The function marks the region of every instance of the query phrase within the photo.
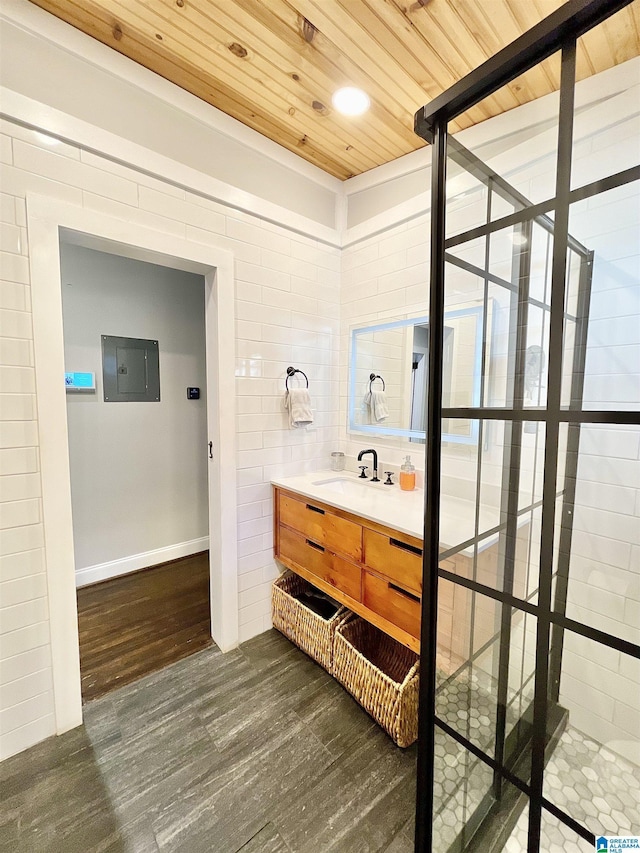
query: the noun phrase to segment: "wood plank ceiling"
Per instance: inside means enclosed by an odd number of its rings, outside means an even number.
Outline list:
[[[39,6],[178,85],[342,180],[420,148],[423,143],[412,131],[415,111],[559,7],[563,0],[31,0]],[[578,53],[578,77],[582,79],[640,54],[640,0],[635,1],[581,40]],[[553,57],[458,118],[455,129],[465,128],[559,88],[559,61]],[[360,87],[370,95],[371,111],[355,119],[340,115],[330,106],[333,92],[345,84]]]

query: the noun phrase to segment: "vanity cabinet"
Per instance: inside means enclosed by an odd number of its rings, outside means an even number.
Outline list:
[[[365,570],[363,574],[363,603],[366,608],[393,624],[417,639],[420,633],[421,613],[421,598],[395,583],[385,578]]]
[[[419,653],[422,583],[422,540],[289,489],[282,485],[275,485],[275,556],[283,564],[412,650]],[[438,586],[437,649],[438,666],[443,672],[453,673],[468,659],[471,651],[491,644],[500,633],[501,608],[492,598],[474,593],[467,587],[441,577]],[[491,588],[501,588],[502,563],[496,537],[479,550],[475,562],[471,551],[463,551],[441,562],[440,567],[455,575],[475,579]],[[517,532],[513,583],[514,595],[526,597],[531,532],[528,523],[522,523]]]
[[[280,529],[280,541],[279,546],[280,558],[284,557],[296,566],[305,568],[307,573],[331,587],[358,601],[361,597],[361,574],[360,567],[324,546],[300,533],[282,525]]]
[[[295,531],[316,544],[357,562],[362,559],[362,530],[361,525],[337,514],[337,511],[314,502],[310,503],[299,497],[279,491],[279,522],[285,527]]]
[[[363,533],[367,567],[372,570],[381,573],[402,586],[420,595],[422,587],[422,543],[418,546],[403,538],[397,532],[391,531],[379,532],[364,528]]]
[[[283,564],[414,651],[419,652],[422,563],[422,541],[415,538],[325,504],[276,487],[274,491],[275,523],[275,557]]]

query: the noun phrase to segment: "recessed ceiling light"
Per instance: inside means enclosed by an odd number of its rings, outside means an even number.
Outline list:
[[[511,241],[514,246],[523,246],[527,244],[527,237],[521,232],[516,232],[514,231],[511,236]]]
[[[337,111],[345,115],[354,116],[361,115],[369,109],[370,105],[370,100],[368,95],[363,91],[354,87],[345,87],[336,91],[332,98],[333,105]]]

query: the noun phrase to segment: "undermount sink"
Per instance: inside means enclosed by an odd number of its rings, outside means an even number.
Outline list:
[[[321,487],[324,490],[348,496],[357,496],[362,495],[364,490],[373,488],[378,490],[380,483],[373,484],[368,480],[362,480],[359,478],[334,477],[315,481],[312,485]],[[379,490],[384,493],[384,488]]]

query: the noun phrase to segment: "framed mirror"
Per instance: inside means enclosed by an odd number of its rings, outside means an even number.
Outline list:
[[[420,316],[352,328],[348,394],[349,431],[379,436],[400,437],[419,444],[425,441],[428,348],[429,340],[429,316]],[[480,384],[484,318],[481,303],[453,309],[445,313],[443,381],[443,407],[480,406]],[[451,422],[444,420],[442,441],[466,444],[477,444],[477,421],[461,421]]]

